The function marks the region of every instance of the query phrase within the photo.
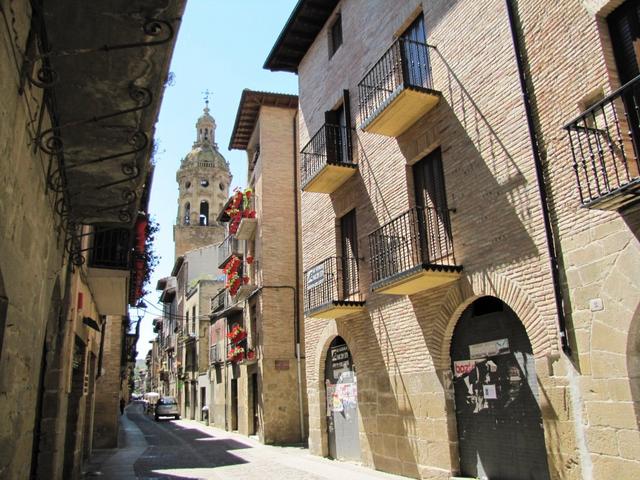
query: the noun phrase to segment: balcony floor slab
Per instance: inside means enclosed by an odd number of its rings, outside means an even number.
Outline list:
[[[456,281],[460,276],[462,266],[437,266],[425,265],[401,274],[395,278],[391,278],[374,283],[372,286],[373,292],[396,295],[411,295],[423,291],[438,287]]]

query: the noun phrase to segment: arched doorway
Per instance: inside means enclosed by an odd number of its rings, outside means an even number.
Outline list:
[[[450,350],[453,370],[461,475],[483,479],[549,479],[549,473],[540,408],[537,401],[538,395],[534,360],[530,341],[523,325],[513,311],[500,300],[494,297],[482,297],[470,305],[463,313],[454,331]]]
[[[344,340],[338,336],[331,343],[327,352],[325,368],[326,408],[329,454],[331,458],[342,460],[360,461],[360,455],[357,400],[357,384],[356,371],[349,348]]]

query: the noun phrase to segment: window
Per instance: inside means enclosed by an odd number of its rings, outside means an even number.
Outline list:
[[[190,208],[190,202],[188,202],[185,204],[184,211],[184,217],[183,221],[184,225],[189,225],[190,223],[190,213],[191,215]]]
[[[201,186],[205,188],[209,186],[209,181],[206,179],[201,179],[200,184]]]
[[[205,226],[209,225],[209,205],[207,201],[203,200],[200,204],[199,225],[201,226]]]
[[[185,184],[185,188],[188,189],[191,187],[191,183],[192,182],[188,181]]]
[[[355,208],[340,218],[340,240],[341,258],[342,280],[343,297],[345,298],[352,294],[357,293],[358,277],[357,263],[358,261],[358,243],[356,223],[356,212]]]
[[[342,35],[341,14],[338,14],[330,27],[329,34],[329,55],[330,59],[334,54],[341,45],[343,40]]]

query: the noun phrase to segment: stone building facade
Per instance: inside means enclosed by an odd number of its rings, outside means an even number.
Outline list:
[[[146,265],[142,258],[146,236],[143,226],[152,172],[150,157],[155,123],[177,29],[185,1],[170,1],[153,9],[154,22],[145,22],[151,12],[148,2],[130,1],[123,16],[122,5],[107,0],[97,8],[82,4],[71,17],[57,2],[14,2],[0,1],[0,72],[0,218],[0,397],[4,412],[0,425],[0,478],[79,478],[82,463],[103,439],[117,436],[114,407],[119,401],[123,360],[129,360],[134,350],[123,350],[123,345],[133,345],[126,329],[128,305],[135,305],[142,292]],[[149,46],[145,32],[152,32],[159,42]],[[110,46],[109,53],[94,46]],[[96,413],[96,403],[106,408]]]
[[[268,444],[300,443],[306,438],[306,395],[304,389],[304,350],[300,347],[303,336],[298,269],[299,256],[297,207],[298,201],[295,166],[297,96],[244,90],[240,102],[229,148],[247,151],[248,166],[248,188],[233,194],[219,218],[228,223],[228,236],[220,247],[219,261],[226,274],[226,287],[212,303],[211,354],[213,393],[211,419],[215,425],[247,435],[257,435],[261,442]]]
[[[447,2],[341,0],[318,4],[300,0],[270,54],[264,67],[299,74],[299,133],[307,391],[309,398],[309,447],[315,454],[362,461],[373,468],[417,478],[448,478],[453,475],[486,478],[610,478],[637,478],[640,469],[638,422],[638,215],[637,200],[639,138],[632,107],[638,104],[637,87],[614,91],[637,76],[638,13],[634,2],[467,1]]]

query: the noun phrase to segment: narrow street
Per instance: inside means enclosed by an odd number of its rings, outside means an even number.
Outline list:
[[[85,480],[96,478],[118,480],[141,479],[147,480],[184,479],[202,479],[231,480],[255,479],[266,480],[274,479],[316,480],[342,478],[353,480],[386,479],[401,479],[401,477],[371,470],[353,464],[334,461],[310,455],[306,449],[295,447],[284,447],[266,446],[252,439],[188,420],[166,420],[156,423],[151,416],[143,414],[142,404],[130,404],[121,418],[119,449],[96,450],[86,470]]]

